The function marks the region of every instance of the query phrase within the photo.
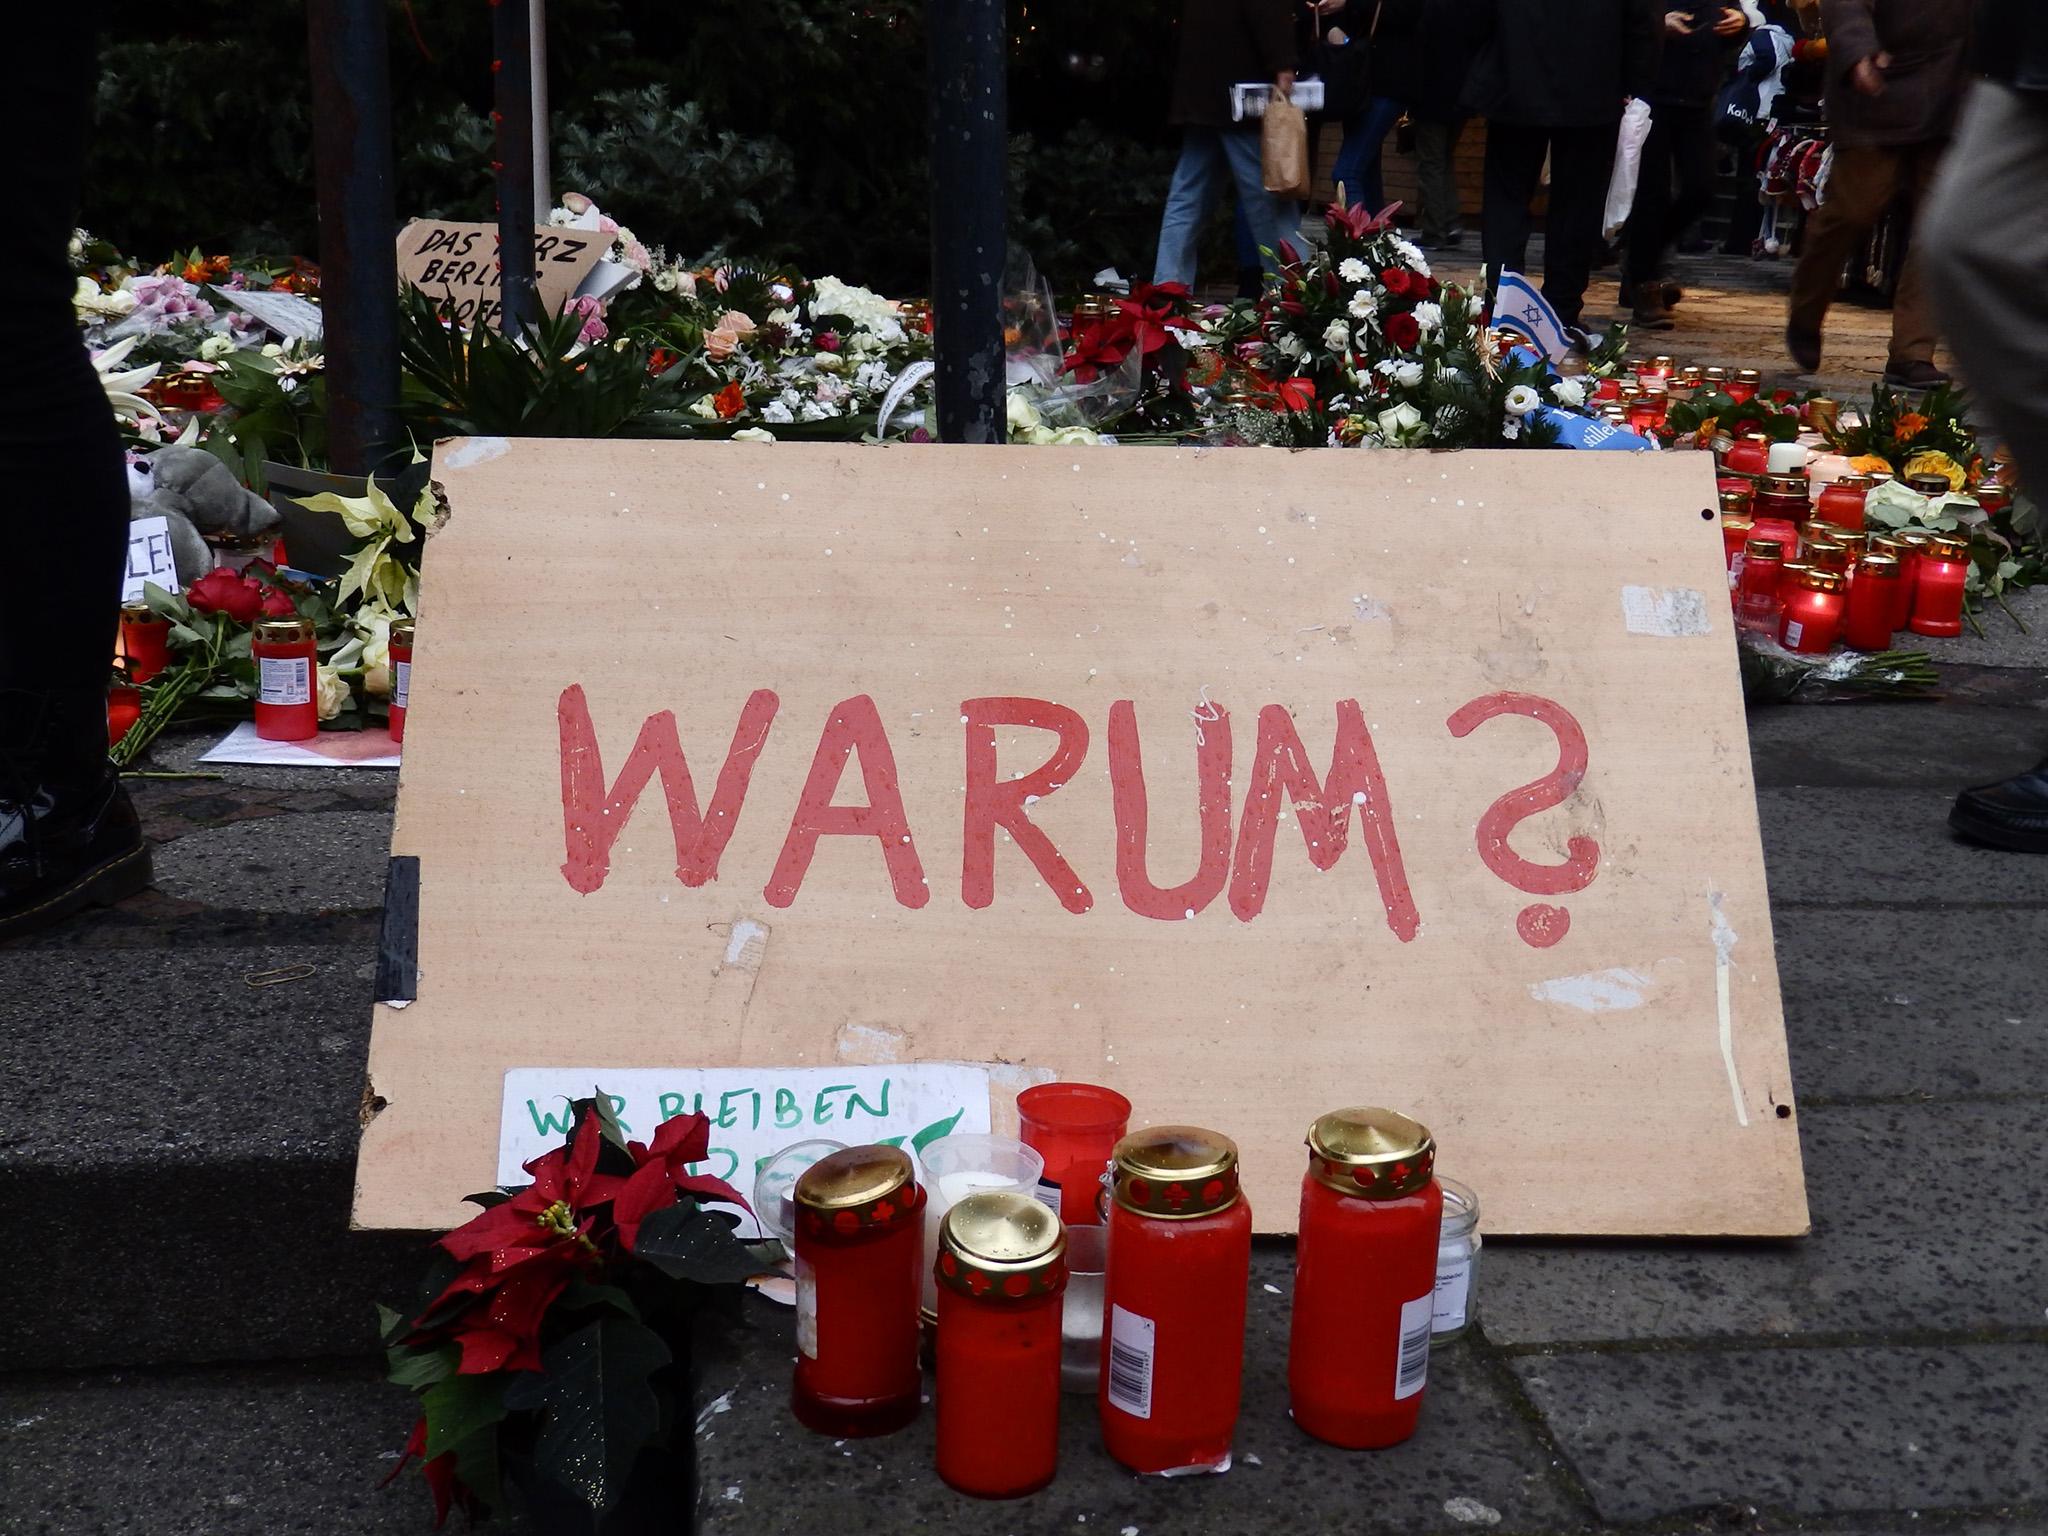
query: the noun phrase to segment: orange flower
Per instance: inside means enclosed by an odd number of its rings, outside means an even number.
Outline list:
[[[746,408],[744,393],[738,381],[729,382],[714,398],[714,409],[721,420],[730,420],[741,414]]]
[[[1928,418],[1918,413],[1906,412],[1901,415],[1896,422],[1893,435],[1896,442],[1904,443],[1909,441],[1927,428]]]

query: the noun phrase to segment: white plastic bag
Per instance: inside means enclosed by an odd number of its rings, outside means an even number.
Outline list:
[[[1611,241],[1617,236],[1628,219],[1635,196],[1643,147],[1650,129],[1651,111],[1649,104],[1640,97],[1630,101],[1620,122],[1615,159],[1606,201],[1603,227],[1604,237]]]

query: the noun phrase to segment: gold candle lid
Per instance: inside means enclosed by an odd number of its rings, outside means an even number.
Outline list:
[[[1745,556],[1750,559],[1777,559],[1783,555],[1783,542],[1775,539],[1751,537],[1745,544]]]
[[[1133,1132],[1117,1143],[1113,1156],[1113,1190],[1117,1203],[1138,1214],[1171,1219],[1191,1218],[1228,1208],[1239,1199],[1238,1148],[1230,1138],[1205,1128],[1171,1124]]]
[[[1741,368],[1735,375],[1736,380],[1740,382],[1759,383],[1761,376],[1759,370],[1752,368]]]
[[[1925,550],[1926,555],[1941,561],[1959,561],[1967,556],[1969,545],[1967,540],[1942,533],[1930,535]]]
[[[1890,553],[1874,552],[1862,555],[1857,562],[1857,571],[1859,579],[1869,578],[1896,579],[1902,574],[1899,559]]]
[[[1836,479],[1833,484],[1847,489],[1868,491],[1879,483],[1875,476],[1861,472],[1843,475]]]
[[[416,631],[416,621],[412,619],[397,619],[390,624],[388,639],[390,645],[402,645],[409,648],[413,645]]]
[[[1668,372],[1675,367],[1675,360],[1671,356],[1663,355],[1657,355],[1651,359],[1651,367]]]
[[[896,1204],[894,1197],[915,1181],[911,1157],[899,1147],[869,1145],[837,1150],[810,1166],[797,1180],[791,1195],[796,1206],[823,1213],[863,1212],[882,1203]],[[877,1219],[886,1220],[895,1212],[876,1213]]]
[[[1716,383],[1725,382],[1727,375],[1723,368],[1715,366],[1705,368],[1703,377],[1706,381]]]
[[[1772,495],[1806,497],[1809,489],[1808,479],[1802,472],[1787,473],[1765,473],[1761,482],[1763,493]]]
[[[1330,1112],[1316,1119],[1305,1139],[1311,1155],[1310,1170],[1319,1183],[1343,1194],[1371,1199],[1396,1199],[1423,1189],[1431,1179],[1436,1148],[1430,1131],[1410,1117],[1385,1108],[1362,1106]]]
[[[1810,590],[1825,592],[1840,592],[1846,584],[1844,575],[1839,572],[1811,567],[1803,567],[1793,575],[1798,585]]]
[[[941,1225],[935,1271],[938,1283],[972,1298],[996,1297],[1013,1299],[1055,1293],[1066,1285],[1065,1230],[1058,1216],[1039,1200],[1015,1191],[991,1191],[965,1196],[949,1208]]]
[[[262,618],[253,626],[253,639],[260,643],[281,645],[302,643],[314,639],[314,629],[310,622],[302,618],[281,618]]]
[[[1721,521],[1724,533],[1731,532],[1746,534],[1754,527],[1753,520],[1745,516],[1723,514]]]
[[[1951,493],[1953,488],[1947,476],[1933,473],[1910,474],[1906,478],[1907,487],[1923,495],[1930,496],[1945,496]]]

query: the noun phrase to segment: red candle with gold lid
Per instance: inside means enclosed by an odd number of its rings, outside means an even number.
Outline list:
[[[1412,1436],[1423,1404],[1444,1196],[1433,1176],[1435,1143],[1425,1126],[1390,1110],[1362,1106],[1319,1117],[1308,1133],[1309,1165],[1303,1180],[1289,1358],[1291,1416],[1306,1433],[1341,1447],[1360,1449],[1390,1446]]]
[[[388,644],[391,695],[389,713],[389,734],[394,742],[402,742],[409,703],[410,680],[415,634],[415,621],[401,618],[390,625]]]
[[[1745,546],[1739,578],[1736,605],[1738,625],[1747,630],[1776,632],[1778,612],[1778,590],[1785,558],[1785,547],[1779,540],[1753,536]]]
[[[1738,587],[1743,561],[1744,548],[1753,530],[1753,521],[1746,517],[1724,515],[1721,520],[1724,543],[1724,561],[1728,574],[1728,582],[1731,592]]]
[[[1823,486],[1816,501],[1816,515],[1823,520],[1849,530],[1861,530],[1865,525],[1865,503],[1868,492],[1877,483],[1870,476],[1850,474]]]
[[[1760,390],[1760,372],[1754,369],[1743,368],[1726,384],[1726,392],[1730,398],[1740,403],[1754,399]]]
[[[792,1388],[792,1408],[799,1421],[813,1430],[843,1438],[887,1434],[915,1419],[920,1404],[919,1323],[925,1191],[916,1184],[911,1158],[899,1148],[875,1145],[849,1148],[828,1155],[804,1171],[793,1188],[798,1358]]]
[[[1062,1309],[1067,1276],[1064,1226],[1046,1204],[1013,1190],[968,1195],[948,1208],[939,1236],[936,1346],[937,1468],[944,1481],[961,1492],[985,1498],[1019,1497],[1050,1484],[1057,1465]]]
[[[1865,651],[1881,651],[1889,648],[1894,632],[1892,617],[1901,574],[1898,560],[1890,554],[1874,551],[1858,559],[1854,578],[1849,585],[1842,639],[1853,648]]]
[[[1961,633],[1968,569],[1968,544],[1962,539],[1936,535],[1923,546],[1916,564],[1912,615],[1909,626],[1914,633],[1936,637],[1954,637]]]
[[[1115,1148],[1110,1214],[1104,1364],[1097,1400],[1104,1445],[1114,1459],[1141,1474],[1220,1466],[1228,1459],[1240,1403],[1251,1229],[1251,1209],[1239,1186],[1238,1149],[1227,1136],[1195,1126],[1163,1126],[1130,1133]]]
[[[1891,536],[1901,562],[1901,582],[1894,609],[1894,631],[1909,629],[1921,555],[1934,536],[1930,531],[1920,528],[1907,528]]]
[[[1840,636],[1845,613],[1846,578],[1836,572],[1810,567],[1787,579],[1781,588],[1781,620],[1778,639],[1787,650],[1818,655],[1832,649]]]
[[[257,736],[267,740],[293,741],[309,739],[318,733],[319,717],[317,699],[317,654],[314,627],[305,619],[258,619],[251,633],[251,652],[258,674],[258,692],[253,712]]]

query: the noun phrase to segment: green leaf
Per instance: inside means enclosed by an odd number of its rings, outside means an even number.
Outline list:
[[[738,1220],[727,1214],[707,1211],[688,1199],[648,1216],[640,1226],[634,1252],[674,1278],[710,1285],[739,1284],[761,1271],[761,1265],[733,1233]]]
[[[378,1334],[380,1341],[389,1342],[405,1329],[408,1320],[394,1308],[381,1304],[375,1305],[378,1318]]]
[[[460,1357],[460,1347],[453,1342],[430,1348],[397,1346],[387,1350],[387,1380],[396,1385],[417,1389],[431,1386],[453,1376]]]
[[[608,1306],[637,1321],[641,1319],[640,1310],[626,1291],[615,1285],[592,1282],[577,1275],[553,1305],[563,1310],[580,1310],[596,1306]]]
[[[659,1336],[638,1322],[615,1316],[602,1316],[543,1350],[541,1373],[522,1375],[503,1392],[506,1406],[543,1415],[531,1456],[538,1475],[602,1515],[618,1502],[638,1453],[655,1439],[661,1420],[661,1402],[649,1378],[674,1358]]]
[[[911,1139],[913,1147],[920,1152],[932,1142],[950,1135],[964,1113],[964,1107],[949,1117],[931,1124],[915,1134]]]
[[[422,1395],[422,1410],[428,1424],[425,1458],[432,1459],[481,1431],[493,1429],[507,1414],[509,1397],[502,1374],[453,1375],[428,1387]]]

